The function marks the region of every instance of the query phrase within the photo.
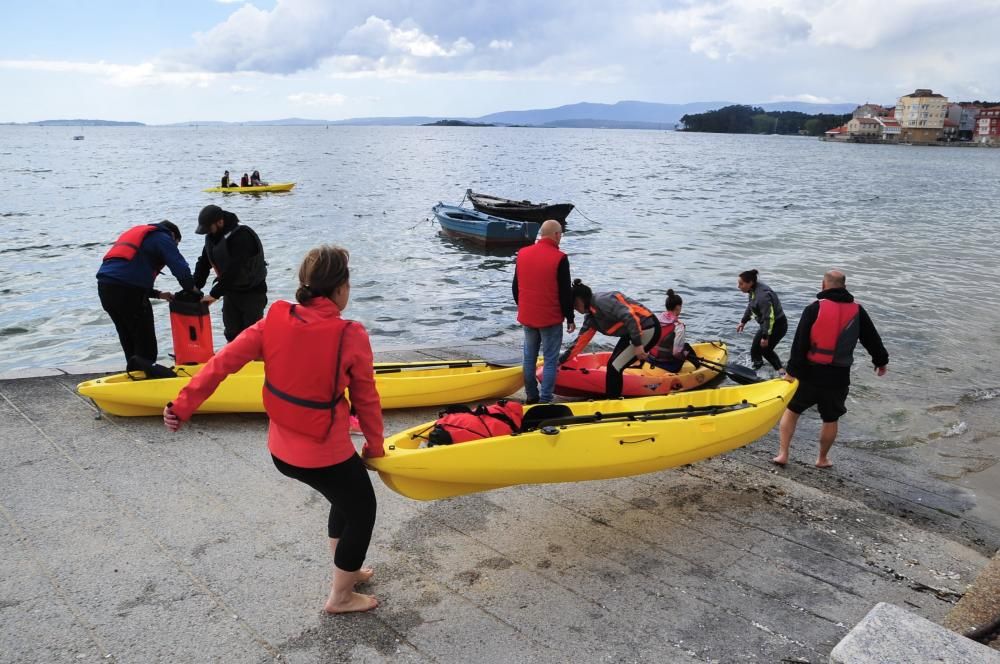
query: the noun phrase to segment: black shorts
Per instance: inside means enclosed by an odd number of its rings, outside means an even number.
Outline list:
[[[823,422],[828,423],[835,422],[847,412],[846,401],[849,391],[849,386],[839,387],[824,387],[800,381],[797,391],[787,407],[793,412],[800,414],[815,404]]]

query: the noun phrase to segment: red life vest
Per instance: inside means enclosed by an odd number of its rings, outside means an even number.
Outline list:
[[[121,234],[117,240],[103,257],[103,261],[116,258],[123,259],[130,262],[136,255],[142,242],[149,233],[161,229],[155,225],[145,224],[133,227]]]
[[[675,317],[668,323],[664,321],[668,314],[661,314],[658,318],[660,325],[661,336],[657,345],[649,351],[649,355],[658,358],[669,360],[673,359],[673,350],[675,335],[675,329],[678,321]]]
[[[507,436],[518,431],[523,419],[523,405],[515,401],[502,400],[490,406],[479,405],[475,411],[466,406],[454,406],[442,412],[427,438],[429,447],[445,445],[501,436]]]
[[[542,238],[533,245],[523,248],[518,252],[516,265],[518,288],[518,322],[528,327],[541,328],[561,324],[564,317],[561,306],[557,279],[559,262],[566,256],[550,238]]]
[[[351,323],[337,316],[308,322],[295,312],[298,306],[286,301],[277,301],[271,307],[264,323],[264,347],[265,381],[263,391],[263,402],[268,416],[282,427],[319,439],[326,438],[333,424],[336,407],[345,394],[341,383],[341,370],[340,361],[344,332]]]
[[[853,363],[853,353],[859,338],[860,327],[859,316],[860,305],[855,302],[848,303],[838,302],[828,299],[820,299],[819,304],[819,312],[810,332],[810,348],[807,354],[807,360],[816,364],[846,367]]]

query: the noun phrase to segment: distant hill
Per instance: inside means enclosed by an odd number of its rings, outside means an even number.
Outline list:
[[[477,117],[404,116],[400,117],[364,117],[330,121],[293,118],[280,120],[227,123],[193,121],[176,124],[181,125],[211,125],[222,124],[267,125],[412,126],[428,125],[441,126],[441,122],[496,125],[554,127],[645,129],[674,129],[682,116],[716,110],[733,104],[725,101],[694,102],[683,104],[670,104],[636,101],[621,101],[614,104],[606,104],[585,102],[552,108],[497,112]],[[751,105],[770,111],[795,111],[810,114],[842,114],[852,112],[858,104],[813,104],[802,102],[775,102]]]
[[[426,123],[420,126],[434,126],[457,127],[494,127],[498,125],[492,124],[482,123],[459,120],[446,119],[448,120],[439,120],[434,122]]]
[[[164,126],[286,126],[343,125],[368,126],[413,126],[433,124],[448,121],[471,124],[556,127],[673,129],[683,116],[713,111],[734,104],[726,101],[713,101],[671,104],[637,101],[620,101],[613,104],[583,102],[551,108],[503,111],[476,117],[434,116],[364,117],[335,120],[296,118],[236,122],[192,120]],[[769,112],[792,111],[810,114],[843,114],[853,112],[857,104],[813,104],[802,102],[774,102],[749,105],[762,108]],[[138,122],[121,122],[97,120],[47,120],[28,124],[36,125],[105,126],[145,126]]]
[[[127,122],[92,119],[57,119],[55,120],[48,120],[26,123],[33,126],[147,126],[142,122]]]

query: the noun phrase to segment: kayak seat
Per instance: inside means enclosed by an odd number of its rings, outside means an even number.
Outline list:
[[[540,404],[531,407],[526,411],[520,427],[521,432],[531,431],[537,428],[541,422],[555,418],[572,417],[573,413],[570,407],[564,404]]]

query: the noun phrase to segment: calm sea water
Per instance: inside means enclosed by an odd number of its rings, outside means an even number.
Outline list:
[[[705,135],[642,131],[464,128],[237,127],[225,128],[76,128],[0,127],[0,369],[117,362],[122,358],[113,327],[99,305],[94,276],[108,243],[131,224],[171,219],[186,233],[180,248],[193,265],[202,245],[193,232],[201,206],[218,202],[260,233],[270,263],[270,298],[292,297],[298,263],[306,250],[324,241],[351,249],[353,296],[348,315],[366,323],[376,348],[406,344],[440,345],[475,340],[520,341],[510,291],[514,254],[471,249],[440,236],[429,209],[438,201],[459,203],[467,187],[512,198],[571,200],[583,214],[572,213],[562,247],[570,254],[572,272],[597,290],[617,289],[658,309],[669,286],[683,295],[689,332],[693,338],[729,341],[736,359],[747,360],[750,336],[734,334],[746,299],[735,287],[737,272],[755,267],[780,296],[793,328],[803,307],[813,299],[824,270],[837,266],[848,273],[848,286],[874,317],[892,357],[889,376],[876,380],[859,360],[851,408],[861,435],[888,440],[923,438],[959,425],[944,405],[994,400],[999,391],[1000,308],[996,213],[1000,206],[1000,151],[832,144],[798,137]],[[228,168],[236,176],[259,168],[265,180],[297,182],[294,193],[258,197],[201,193]],[[156,303],[161,355],[169,351],[167,309]],[[177,283],[166,273],[157,283],[172,290]]]

